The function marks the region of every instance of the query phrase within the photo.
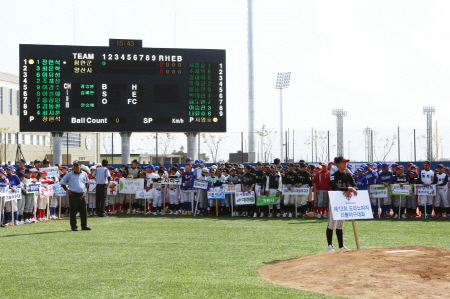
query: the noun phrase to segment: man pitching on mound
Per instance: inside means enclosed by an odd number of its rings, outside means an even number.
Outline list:
[[[351,196],[352,194],[357,195],[357,188],[353,178],[351,174],[346,172],[348,159],[341,156],[334,159],[334,164],[338,167],[338,171],[337,171],[330,176],[330,183],[332,191],[344,191],[344,195],[347,197]],[[339,246],[339,250],[348,250],[348,248],[344,245],[343,240],[343,232],[344,220],[334,221],[330,208],[328,223],[326,234],[328,245],[328,252],[334,251],[332,244],[332,237],[334,228],[336,227],[336,235],[338,240]]]

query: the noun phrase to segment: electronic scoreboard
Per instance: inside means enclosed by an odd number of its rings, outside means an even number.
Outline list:
[[[55,45],[20,45],[20,132],[27,132],[170,132],[226,132],[226,83],[225,50],[193,49],[143,48],[141,40],[130,40],[110,39],[110,47],[102,47]]]

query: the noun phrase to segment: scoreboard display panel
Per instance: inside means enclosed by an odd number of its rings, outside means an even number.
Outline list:
[[[126,132],[226,132],[226,83],[225,50],[195,49],[143,48],[141,41],[123,40],[110,40],[110,47],[20,44],[20,132],[27,132]]]

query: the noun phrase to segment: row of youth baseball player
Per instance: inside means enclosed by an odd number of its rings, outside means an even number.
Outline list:
[[[101,211],[98,210],[94,194],[89,194],[87,203],[88,215],[104,216],[116,213],[144,213],[156,215],[162,213],[163,195],[161,185],[156,182],[162,177],[181,177],[183,182],[180,188],[176,185],[168,185],[166,198],[167,210],[169,214],[192,214],[196,200],[198,200],[198,214],[214,214],[211,208],[215,207],[216,201],[207,199],[206,191],[191,192],[193,179],[208,180],[213,187],[225,184],[242,184],[242,191],[255,191],[255,194],[276,194],[280,197],[276,205],[262,206],[250,205],[234,206],[234,216],[273,217],[293,217],[297,211],[298,216],[328,217],[328,190],[330,190],[329,177],[337,168],[331,163],[322,163],[319,167],[309,166],[303,161],[296,165],[290,164],[283,168],[277,158],[272,165],[257,163],[256,167],[225,163],[206,168],[204,161],[187,158],[185,167],[178,168],[176,163],[167,171],[162,165],[156,166],[150,165],[139,167],[138,161],[134,160],[131,166],[123,165],[119,171],[109,166],[112,181],[118,181],[121,177],[136,178],[145,178],[147,190],[152,191],[153,195],[149,200],[135,199],[133,195],[120,194],[115,196],[108,195]],[[358,189],[364,190],[371,184],[437,184],[438,190],[434,207],[436,218],[449,214],[447,186],[449,169],[439,165],[436,171],[430,170],[430,162],[425,162],[423,170],[419,173],[418,167],[409,162],[407,172],[401,165],[369,162],[360,166],[354,172],[352,164],[348,164],[348,171],[353,174]],[[391,196],[380,203],[382,217],[390,217],[391,207],[395,213],[401,209],[403,213],[394,217],[417,217],[417,205],[423,218],[430,217],[433,207],[433,197],[405,197]],[[33,167],[26,168],[23,160],[19,160],[17,169],[10,166],[0,172],[0,183],[8,182],[11,188],[25,187],[20,182],[28,178],[32,181],[38,181],[50,184],[58,179],[48,179],[45,171],[40,170],[41,161],[36,160]],[[14,217],[17,224],[45,220],[46,201],[37,197],[37,213],[34,220],[32,200],[24,194],[23,199],[17,202],[16,212],[12,215],[11,206],[14,202],[7,204],[2,212],[2,226],[4,222],[3,215],[6,211],[6,223],[10,223]],[[309,196],[282,195],[281,191],[282,185],[297,186],[307,185],[312,187]],[[234,194],[227,194],[225,199],[218,201],[219,215],[231,215],[231,202],[235,203]],[[89,174],[90,183],[96,183],[92,174],[99,165],[90,167],[82,166],[82,170]],[[64,217],[69,215],[69,199],[63,197],[61,210]],[[55,198],[49,203],[51,217],[55,219],[58,202]],[[372,211],[378,211],[377,199],[372,199]],[[61,178],[70,170],[66,167],[60,167]],[[50,167],[50,161],[43,159],[44,167]],[[18,179],[9,179],[15,172]]]

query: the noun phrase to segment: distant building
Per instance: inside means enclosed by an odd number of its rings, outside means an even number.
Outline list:
[[[19,144],[24,158],[28,163],[38,159],[42,160],[47,157],[53,164],[52,145],[52,137],[50,132],[41,132],[37,133],[29,132],[20,132],[19,117],[19,77],[17,76],[0,72],[0,164],[15,164],[18,146]],[[90,164],[99,161],[98,133],[75,133],[69,132],[67,137],[67,133],[64,134],[63,141],[63,155],[62,160],[63,164],[70,163],[76,159],[84,162],[81,163]]]

